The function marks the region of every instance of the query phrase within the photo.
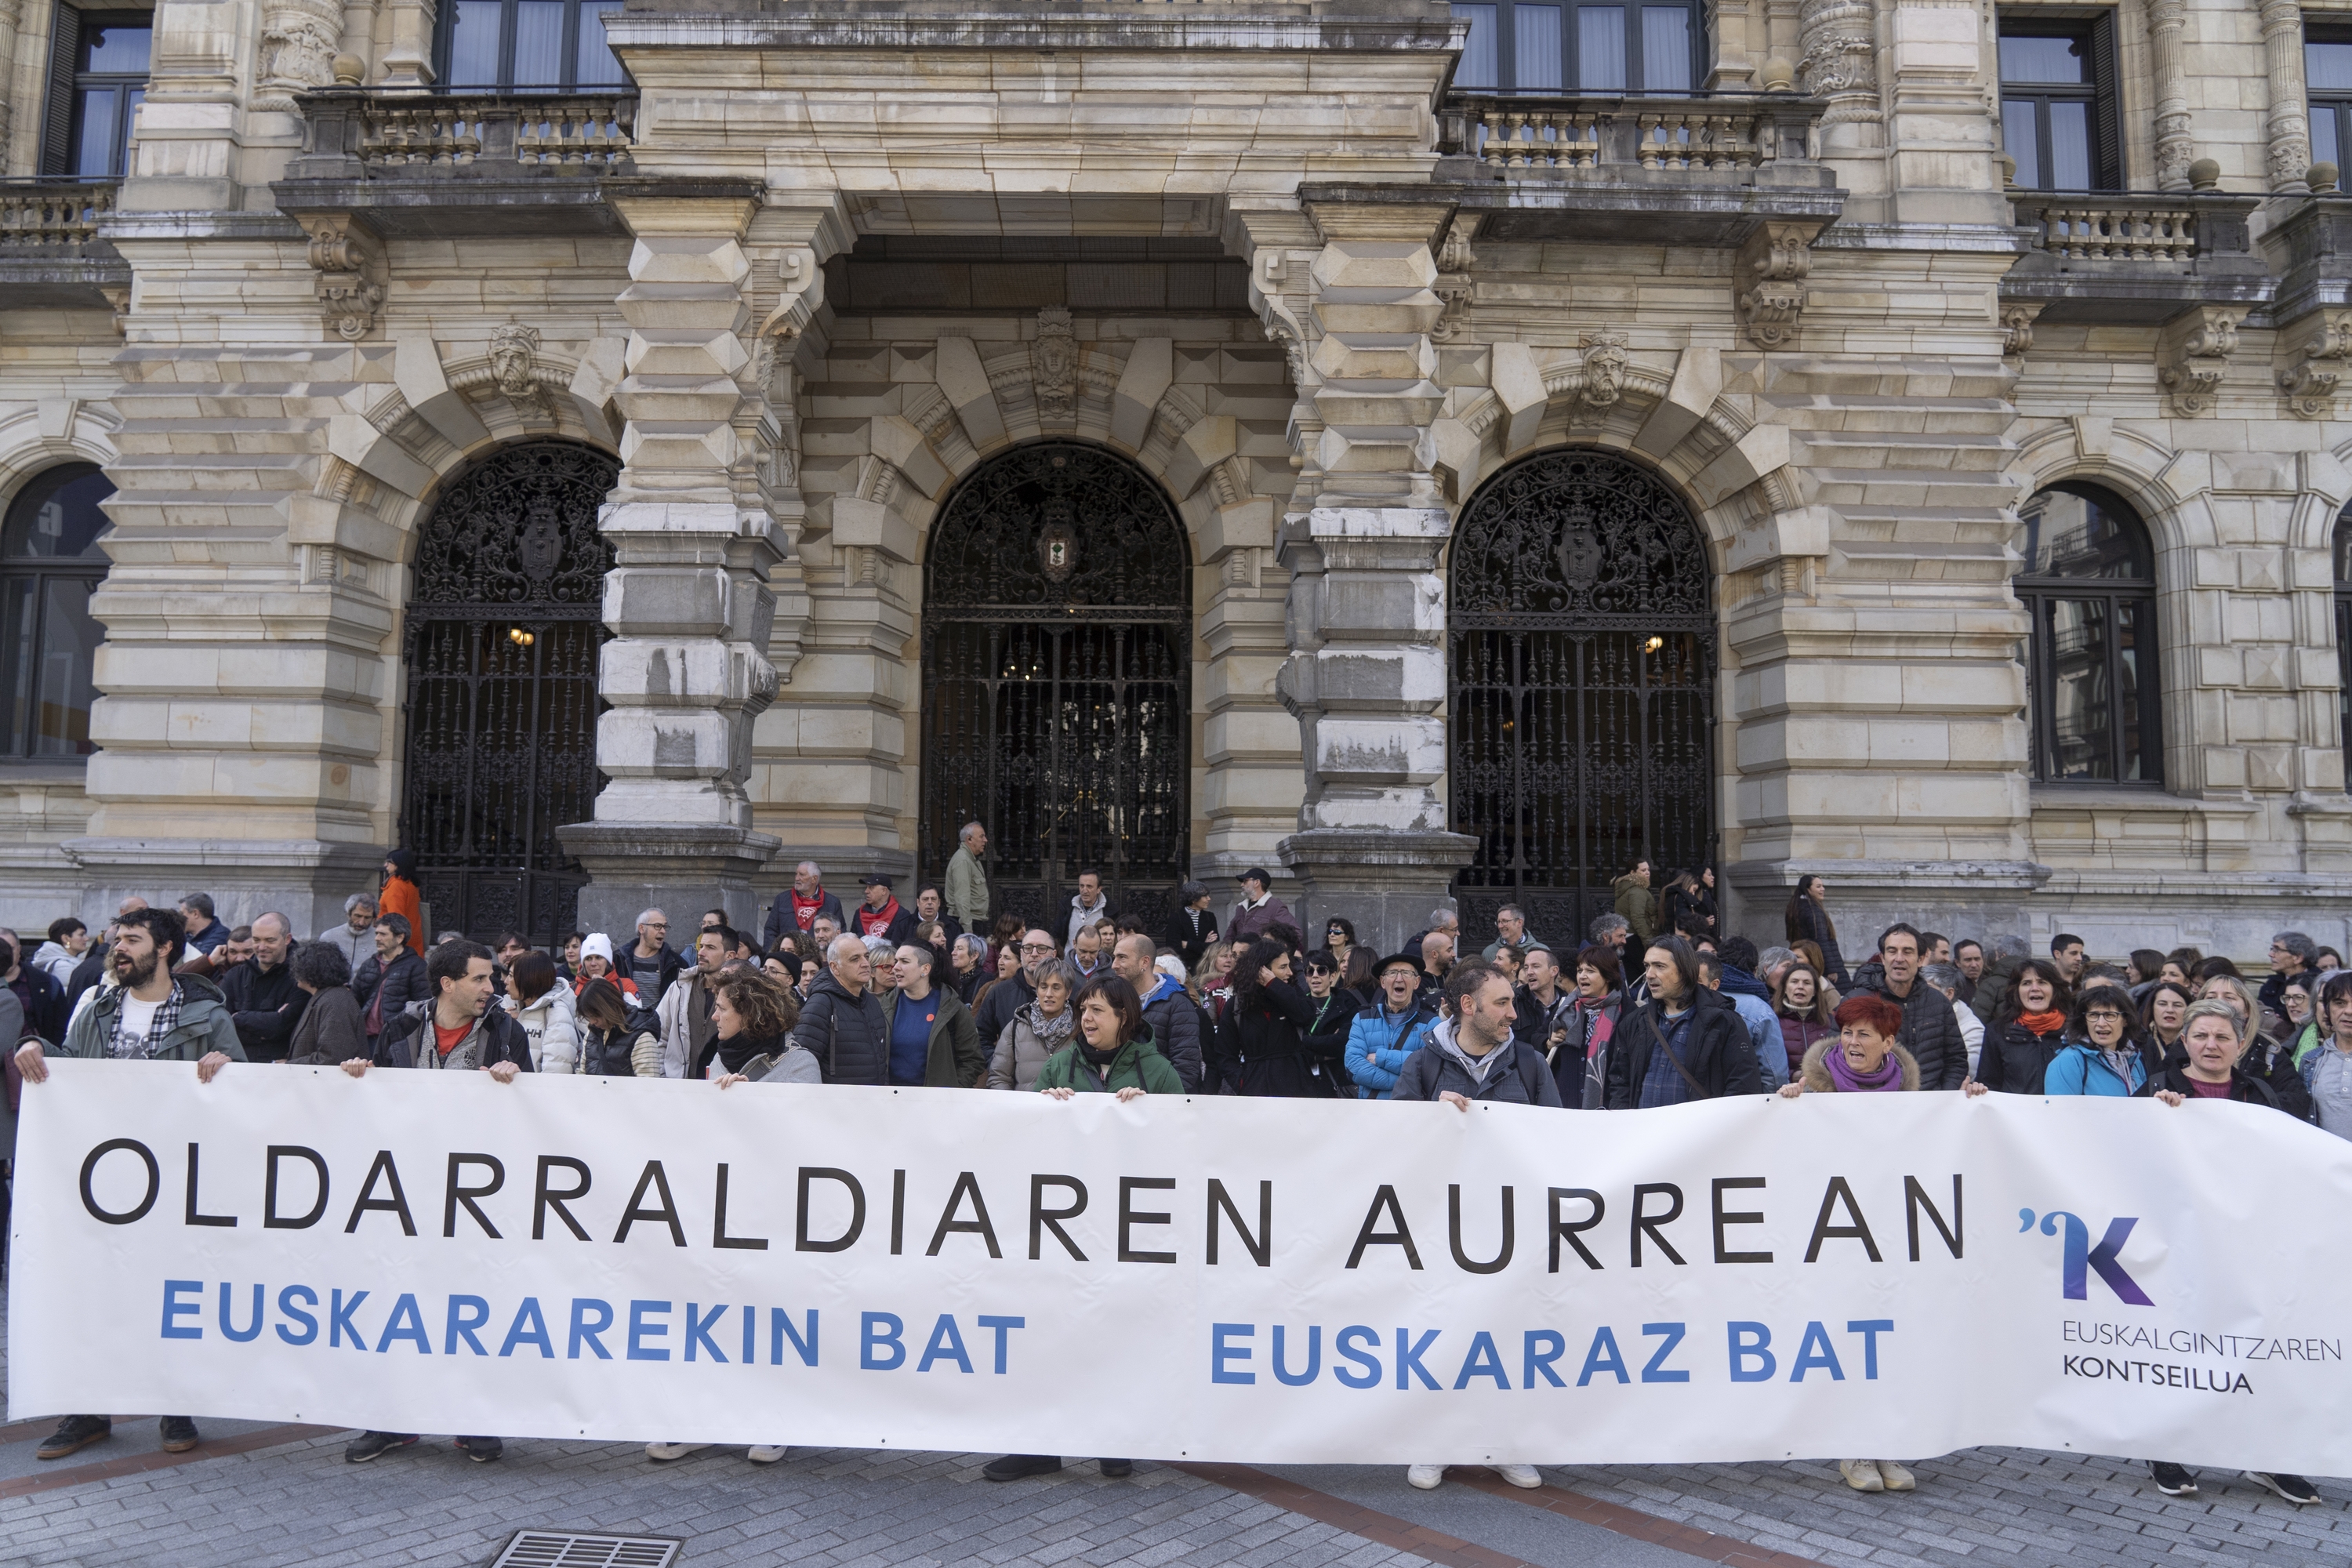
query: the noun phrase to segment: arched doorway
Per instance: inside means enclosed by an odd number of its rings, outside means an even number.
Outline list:
[[[1020,447],[987,462],[965,479],[941,510],[926,559],[923,630],[924,704],[919,863],[927,877],[942,873],[967,820],[986,825],[992,908],[1066,930],[1067,904],[1082,871],[1100,873],[1116,912],[1139,914],[1156,931],[1189,867],[1190,553],[1183,526],[1161,489],[1128,460],[1086,444],[1050,441]]]
[[[575,442],[541,441],[504,448],[470,468],[448,485],[420,534],[407,620],[406,767],[399,842],[415,852],[432,925],[486,941],[510,928],[546,946],[572,926],[583,874],[555,839],[557,826],[590,818],[600,781],[594,757],[602,590],[614,553],[598,531],[597,511],[619,474],[615,458]]]
[[[116,489],[93,463],[55,466],[29,479],[8,506],[0,531],[0,668],[7,672],[0,689],[0,759],[73,758],[91,755],[90,719],[95,698],[94,657],[104,634],[88,607],[110,567],[100,542],[111,524],[100,506]]]
[[[1519,904],[1534,934],[1571,952],[1596,915],[1613,907],[1612,879],[1646,856],[1661,888],[1669,869],[1706,864],[1715,853],[1712,701],[1717,664],[1710,565],[1703,533],[1676,495],[1650,470],[1610,452],[1562,448],[1509,466],[1479,489],[1461,516],[1448,568],[1451,824],[1480,847],[1455,883],[1466,942],[1485,942],[1502,904]]]

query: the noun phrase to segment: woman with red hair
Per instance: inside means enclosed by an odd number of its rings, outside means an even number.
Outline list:
[[[1806,1051],[1797,1079],[1777,1091],[1784,1098],[1795,1099],[1808,1093],[1917,1091],[1921,1079],[1915,1058],[1896,1040],[1905,1018],[1901,1008],[1883,996],[1864,992],[1844,999],[1834,1011],[1838,1036],[1820,1039]],[[1913,1490],[1916,1479],[1906,1467],[1891,1459],[1852,1459],[1840,1462],[1842,1474],[1853,1489],[1868,1492]]]

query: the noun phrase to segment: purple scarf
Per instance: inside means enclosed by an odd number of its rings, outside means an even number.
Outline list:
[[[1823,1053],[1823,1063],[1837,1090],[1843,1092],[1880,1091],[1900,1089],[1902,1075],[1901,1062],[1891,1047],[1876,1073],[1867,1076],[1858,1074],[1848,1064],[1843,1047],[1832,1038]]]

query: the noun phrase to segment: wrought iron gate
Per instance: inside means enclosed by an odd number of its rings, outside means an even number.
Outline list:
[[[988,862],[993,909],[1061,930],[1080,872],[1099,871],[1118,913],[1134,912],[1157,930],[1189,866],[1190,562],[1184,529],[1160,488],[1126,460],[1087,445],[1057,441],[1018,447],[966,478],[942,511],[927,560],[924,617],[924,736],[919,859],[927,877],[942,874],[965,821],[981,820],[991,836]]]
[[[1479,839],[1477,854],[1454,884],[1465,931],[1484,941],[1502,904],[1519,903],[1533,932],[1557,946],[1580,944],[1592,917],[1613,907],[1612,881],[1638,858],[1650,858],[1658,889],[1671,868],[1701,866],[1715,853],[1712,716],[1717,639],[1709,599],[1711,571],[1703,536],[1681,501],[1650,471],[1612,453],[1570,449],[1539,455],[1506,468],[1475,494],[1458,526],[1449,570],[1450,777],[1453,827]]]
[[[601,778],[594,763],[603,579],[614,558],[597,529],[597,510],[618,478],[615,459],[587,447],[545,440],[503,449],[451,483],[421,533],[407,623],[406,773],[400,841],[414,851],[433,924],[486,941],[510,928],[546,946],[572,928],[583,876],[555,838],[557,826],[590,818]]]

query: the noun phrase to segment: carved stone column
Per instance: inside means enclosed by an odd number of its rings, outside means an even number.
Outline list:
[[[2308,190],[2305,175],[2310,162],[2301,8],[2296,0],[2263,0],[2260,10],[2266,58],[2269,90],[2267,168],[2271,190],[2301,195]]]
[[[2194,152],[2180,50],[2180,35],[2185,16],[2186,0],[2148,0],[2148,27],[2156,98],[2155,134],[2156,182],[2158,189],[2171,191],[2190,189],[2189,169]]]
[[[737,421],[753,368],[751,266],[743,243],[757,201],[750,189],[679,195],[617,195],[614,201],[636,238],[618,308],[631,328],[616,403],[626,418],[621,478],[600,521],[617,555],[604,589],[604,621],[613,637],[600,654],[599,692],[611,706],[598,722],[598,766],[611,780],[599,795],[593,821],[558,829],[592,877],[580,900],[580,918],[587,929],[625,930],[643,906],[700,907],[712,885],[738,925],[753,920],[752,878],[779,843],[753,830],[748,790],[753,719],[774,697],[778,679],[767,653],[776,603],[767,577],[785,553],[782,534],[765,508],[743,504],[739,472],[747,457]]]
[[[1805,0],[1800,14],[1799,85],[1805,92],[1829,100],[1821,122],[1823,157],[1877,149],[1884,113],[1878,89],[1876,18],[1874,0]]]
[[[1433,426],[1443,402],[1432,335],[1444,315],[1434,254],[1451,209],[1444,205],[1313,204],[1309,212],[1322,243],[1308,270],[1302,413],[1293,430],[1301,450],[1301,486],[1278,545],[1281,563],[1296,575],[1286,616],[1292,653],[1277,684],[1283,701],[1300,720],[1307,776],[1298,828],[1278,849],[1299,883],[1302,918],[1310,925],[1336,914],[1351,919],[1364,940],[1390,945],[1421,925],[1475,850],[1474,838],[1449,831],[1438,785],[1445,774],[1444,592],[1436,566],[1453,522],[1435,476]]]

